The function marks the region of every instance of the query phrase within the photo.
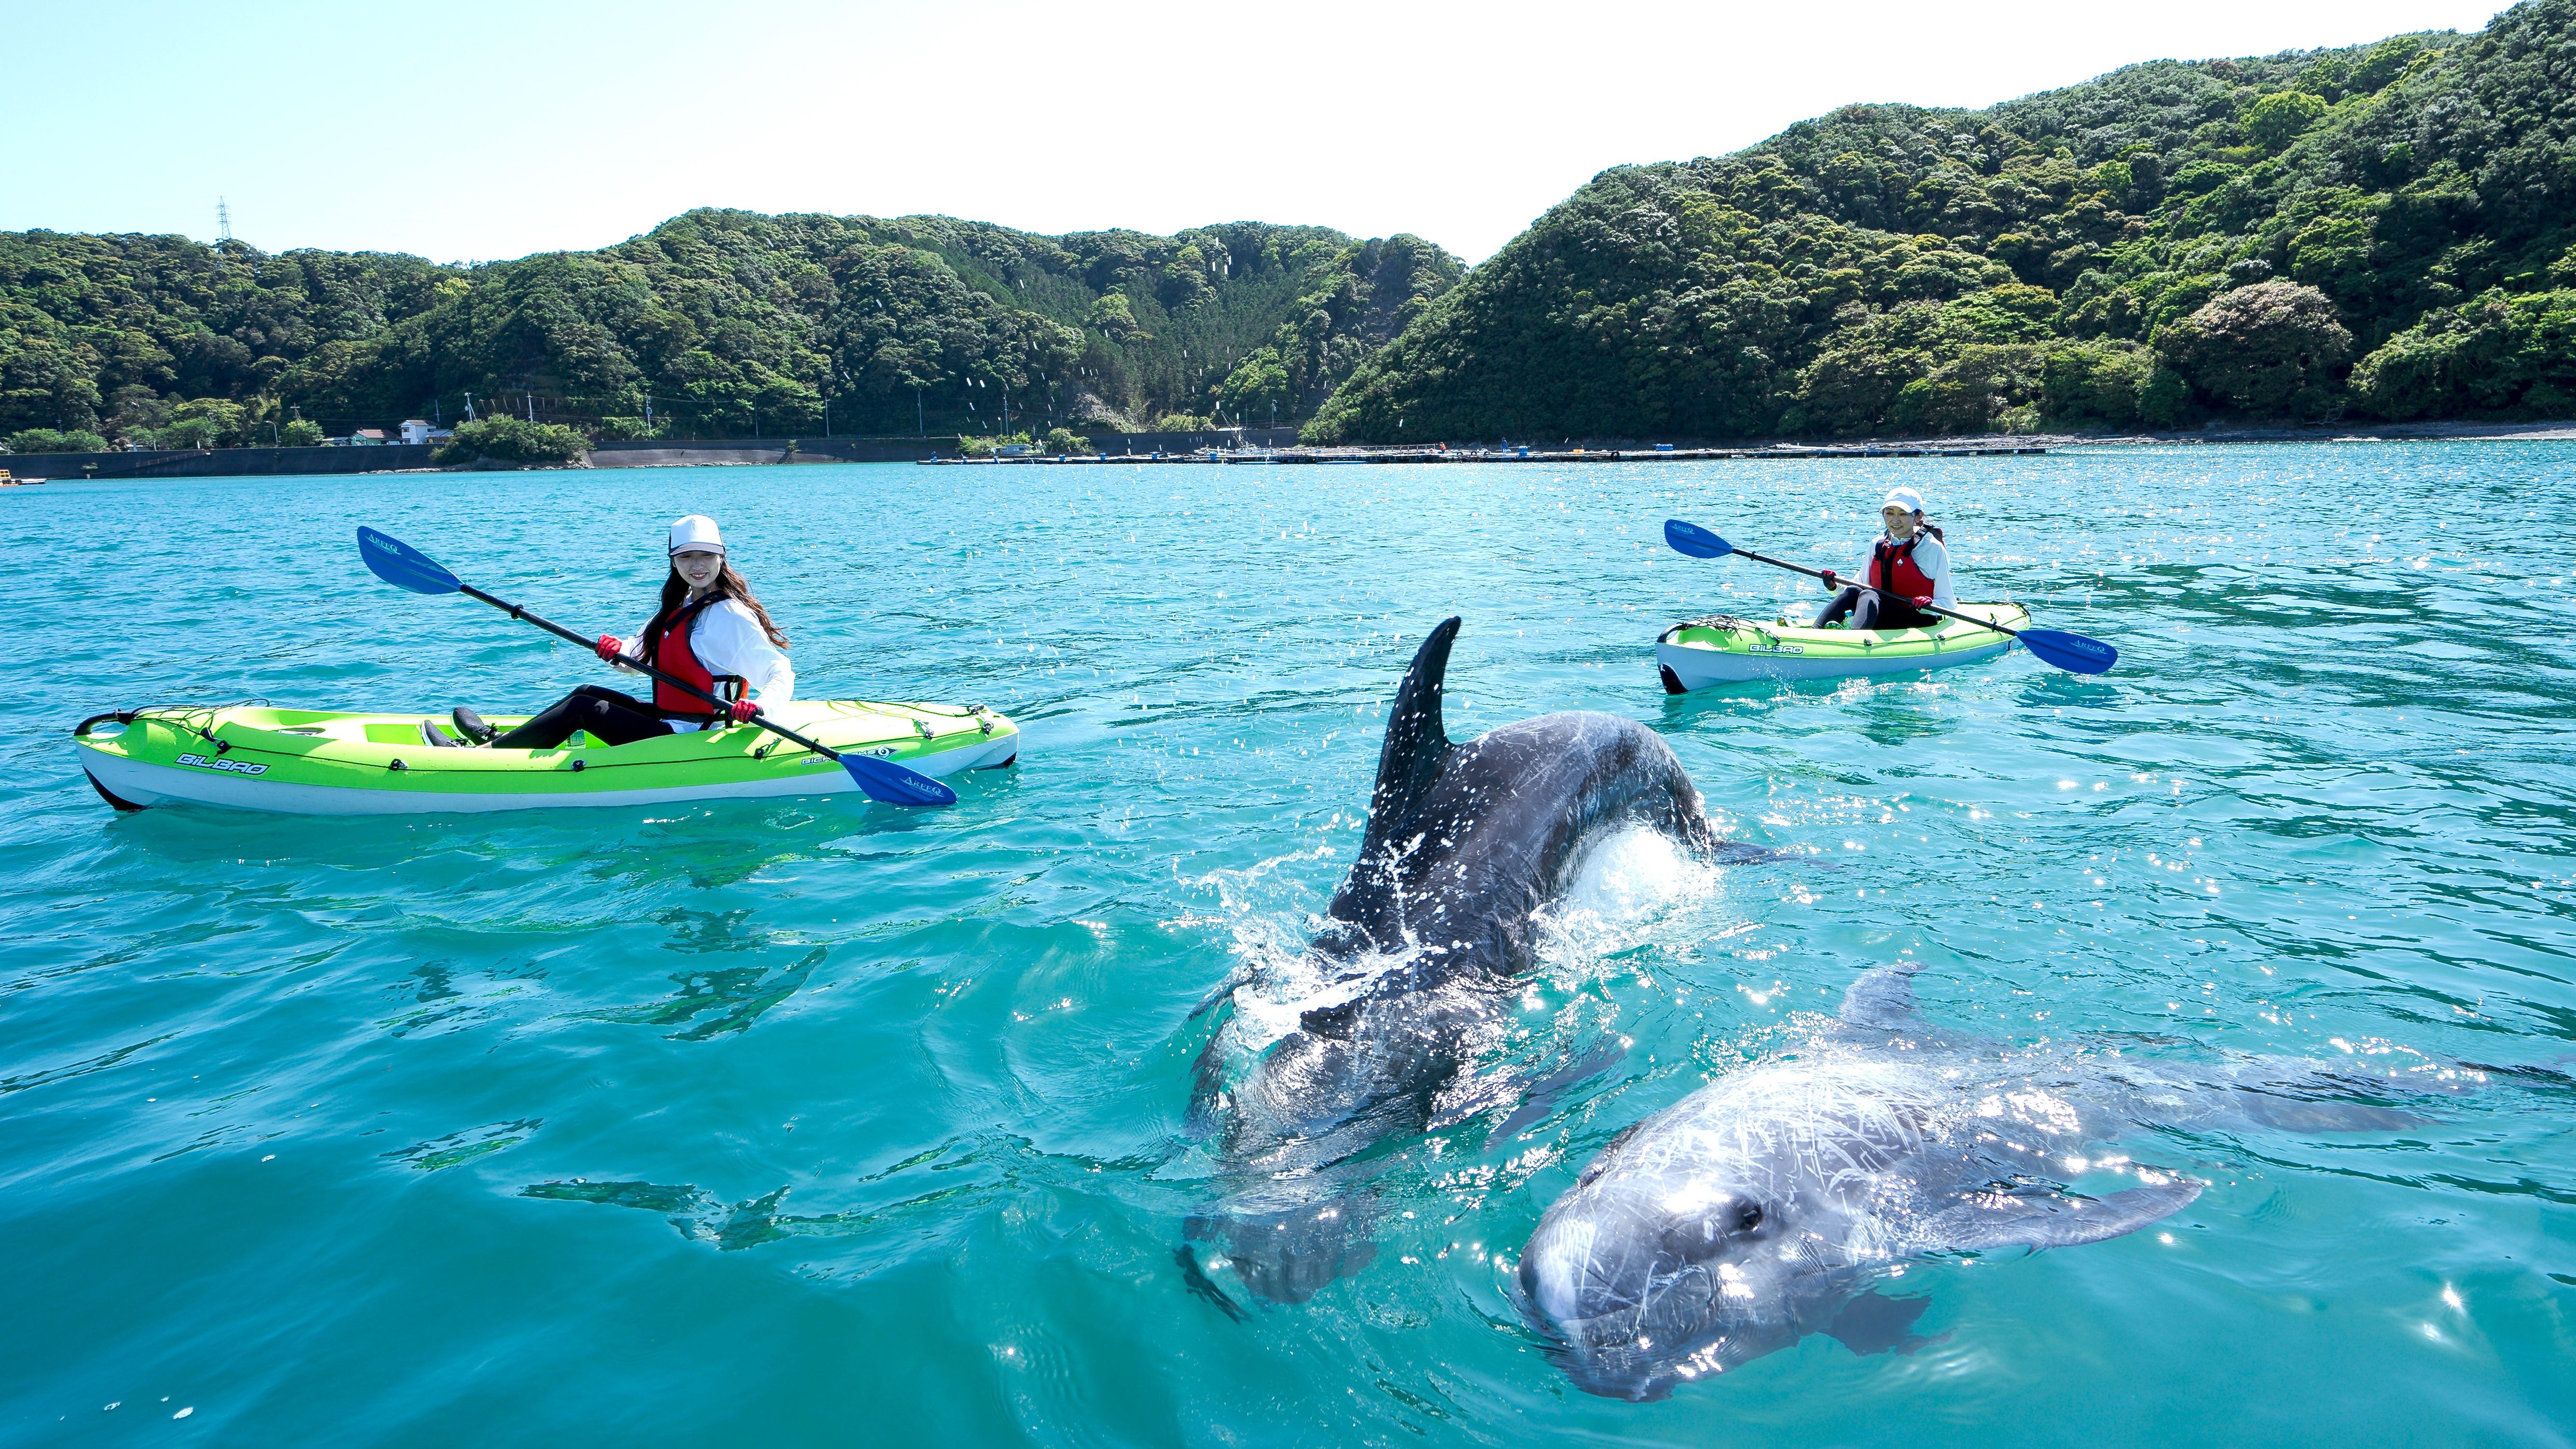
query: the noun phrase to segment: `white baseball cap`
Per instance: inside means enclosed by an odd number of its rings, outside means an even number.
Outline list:
[[[717,524],[711,518],[701,515],[686,515],[674,521],[669,531],[669,552],[674,555],[683,551],[699,550],[723,554],[725,549]]]
[[[1910,513],[1921,513],[1925,507],[1921,494],[1914,489],[1900,487],[1890,490],[1886,495],[1881,508],[1899,507]],[[707,526],[712,537],[712,523]]]

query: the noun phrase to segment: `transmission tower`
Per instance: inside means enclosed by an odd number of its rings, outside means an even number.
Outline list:
[[[219,238],[221,242],[230,242],[234,240],[229,215],[228,204],[223,197],[219,196],[218,208]]]

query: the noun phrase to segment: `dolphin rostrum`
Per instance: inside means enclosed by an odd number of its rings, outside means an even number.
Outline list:
[[[1575,882],[1593,845],[1627,828],[1650,828],[1703,855],[1715,844],[1699,795],[1670,748],[1645,726],[1603,713],[1559,713],[1502,726],[1463,746],[1446,737],[1442,707],[1444,671],[1461,622],[1453,616],[1435,628],[1416,653],[1392,704],[1361,849],[1301,963],[1326,979],[1291,1029],[1266,1033],[1239,1000],[1199,1058],[1192,1117],[1220,1146],[1230,1195],[1218,1211],[1188,1223],[1191,1238],[1213,1242],[1257,1296],[1296,1303],[1372,1256],[1358,1158],[1389,1138],[1472,1115],[1531,1086],[1553,1087],[1599,1063],[1576,1063],[1549,1083],[1475,1081],[1471,1062],[1500,1040],[1515,980],[1537,957],[1544,908]],[[1184,1248],[1184,1270],[1202,1293],[1205,1276]]]
[[[1913,1260],[1935,1255],[2090,1244],[2132,1232],[2186,1207],[2204,1184],[2089,1150],[2135,1127],[2272,1127],[2317,1130],[2382,1130],[2425,1121],[2404,1111],[2334,1099],[2385,1090],[2388,1084],[2279,1059],[2247,1058],[2198,1076],[2180,1076],[2127,1052],[2089,1051],[1999,1055],[1992,1044],[1944,1038],[1914,1016],[1910,965],[1872,969],[1850,987],[1838,1019],[1795,1057],[1737,1068],[1614,1137],[1545,1213],[1518,1261],[1519,1304],[1578,1386],[1600,1395],[1643,1401],[1823,1332],[1858,1352],[1911,1351],[1925,1342],[1909,1333],[1928,1298],[1892,1299],[1875,1291]],[[2093,1198],[2068,1191],[2063,1179],[2106,1171],[2138,1184]]]

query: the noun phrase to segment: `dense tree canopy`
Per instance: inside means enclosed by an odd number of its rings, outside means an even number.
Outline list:
[[[1978,112],[1851,105],[1731,157],[1610,170],[1552,210],[1362,365],[1309,424],[1310,437],[1375,441],[1500,435],[1740,437],[2169,426],[2215,417],[2568,415],[2576,390],[2576,0],[2527,0],[2475,36],[2407,35],[2364,47],[2201,63],[2157,62]]]
[[[1004,424],[1140,427],[1168,415],[1299,421],[1419,304],[1458,278],[1456,260],[1413,238],[1363,243],[1329,230],[1241,222],[1161,238],[1122,230],[1052,238],[932,216],[889,220],[695,211],[614,248],[452,268],[407,257],[298,252],[270,257],[234,242],[213,248],[171,237],[0,234],[0,437],[21,429],[91,428],[139,442],[187,446],[279,439],[301,419],[338,432],[419,416],[453,423],[467,411],[573,423],[608,436],[814,432],[833,432],[996,431]],[[1294,381],[1273,389],[1228,383],[1253,354],[1295,362]]]

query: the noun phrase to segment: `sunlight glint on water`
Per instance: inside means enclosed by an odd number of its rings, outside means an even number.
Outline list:
[[[2575,677],[2562,638],[2575,447],[2526,443],[2111,449],[2008,460],[1339,469],[833,467],[61,484],[0,496],[8,557],[59,584],[13,596],[31,687],[0,697],[0,839],[12,872],[0,929],[0,1435],[13,1443],[628,1442],[1953,1444],[1974,1433],[2079,1432],[2089,1442],[2560,1444],[2576,1416],[2576,1090]],[[1579,1394],[1518,1319],[1505,1284],[1538,1216],[1613,1134],[1732,1066],[1794,1054],[1860,967],[1910,955],[1928,1019],[2048,1061],[2112,1047],[2181,1069],[2240,1052],[2468,1086],[2400,1134],[2165,1133],[2085,1164],[2115,1185],[2130,1159],[2211,1184],[2157,1231],[2044,1255],[1916,1265],[1930,1347],[1862,1359],[1819,1337],[1646,1406]],[[1184,1121],[1211,997],[1239,965],[1273,973],[1235,998],[1294,1025],[1300,952],[1358,843],[1388,695],[1424,631],[1454,611],[1453,735],[1556,709],[1608,709],[1662,731],[1731,840],[1781,857],[1701,866],[1629,839],[1592,861],[1484,1072],[1617,1052],[1508,1135],[1489,1111],[1407,1142],[1383,1160],[1377,1259],[1304,1305],[1231,1318],[1184,1283],[1173,1253],[1208,1184]],[[989,703],[1028,730],[1022,766],[967,781],[957,809],[903,817],[831,801],[368,824],[163,812],[113,818],[74,770],[64,727],[114,706],[246,698],[379,709],[520,708],[599,677],[594,661],[468,602],[403,596],[366,578],[349,538],[370,523],[574,627],[631,627],[657,578],[660,529],[681,511],[712,513],[788,634],[808,693]],[[1785,558],[1849,568],[1881,491],[1901,480],[1930,494],[1970,599],[2006,595],[2123,651],[2114,674],[2079,680],[2020,655],[1929,679],[1662,696],[1650,644],[1678,618],[1812,610],[1822,595],[1755,564],[1685,560],[1657,532],[1678,515]]]

